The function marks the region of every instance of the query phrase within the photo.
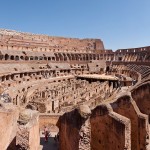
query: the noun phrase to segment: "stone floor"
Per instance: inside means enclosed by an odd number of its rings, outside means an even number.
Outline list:
[[[43,133],[42,135],[42,130],[40,133],[40,145],[44,146],[43,147],[43,149],[41,150],[58,150],[58,142],[55,142],[54,140],[54,136],[58,133],[56,132],[51,132],[51,136],[49,137],[48,142],[45,142],[44,137]]]

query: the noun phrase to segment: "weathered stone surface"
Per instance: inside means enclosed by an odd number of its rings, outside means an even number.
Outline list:
[[[17,128],[17,121],[19,116],[19,112],[18,108],[12,105],[9,105],[8,107],[8,103],[6,107],[4,103],[2,108],[1,106],[0,109],[0,130],[1,128],[0,133],[0,149],[3,150],[7,149],[7,148],[9,145],[13,140],[16,136]]]
[[[19,121],[17,133],[16,138],[16,144],[19,149],[36,150],[38,150],[40,145],[40,138],[39,131],[39,127],[38,112],[36,111],[29,110],[25,110],[21,112],[19,117]]]
[[[86,105],[80,105],[78,109],[79,112],[82,117],[86,119],[90,116],[91,112],[90,108]]]
[[[45,126],[57,129],[55,125],[59,126],[60,134],[60,143],[59,141],[60,150],[91,150],[124,150],[150,150],[150,134],[149,130],[150,126],[150,105],[149,101],[150,89],[150,46],[137,48],[121,49],[115,51],[109,50],[105,50],[103,43],[100,39],[84,39],[57,37],[19,32],[8,30],[0,29],[0,120],[0,149],[6,149],[11,150],[15,149],[17,144],[19,149],[39,150],[39,123],[41,129]],[[39,121],[37,110],[41,113]]]

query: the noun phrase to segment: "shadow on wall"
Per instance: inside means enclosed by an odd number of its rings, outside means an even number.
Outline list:
[[[16,142],[16,136],[9,145],[7,149],[8,150],[13,150],[17,149]]]

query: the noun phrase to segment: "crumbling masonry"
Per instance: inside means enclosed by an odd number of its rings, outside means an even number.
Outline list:
[[[103,42],[99,39],[84,39],[57,37],[19,32],[1,29],[0,32],[0,130],[0,150],[13,150],[18,149],[37,150],[42,149],[40,145],[40,135],[39,131],[45,124],[50,125],[57,125],[59,129],[59,149],[64,150],[150,150],[150,97],[150,46],[137,48],[121,49],[114,51],[105,49]]]

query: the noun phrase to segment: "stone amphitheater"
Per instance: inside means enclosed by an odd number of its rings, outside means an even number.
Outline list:
[[[56,149],[63,150],[150,150],[150,59],[150,46],[136,48],[120,49],[114,51],[105,49],[103,42],[99,39],[84,39],[57,37],[19,32],[2,29],[0,31],[0,150],[52,150]],[[57,148],[53,145],[46,145],[41,142],[42,138],[41,133],[46,125],[51,132],[59,132],[59,140]]]

